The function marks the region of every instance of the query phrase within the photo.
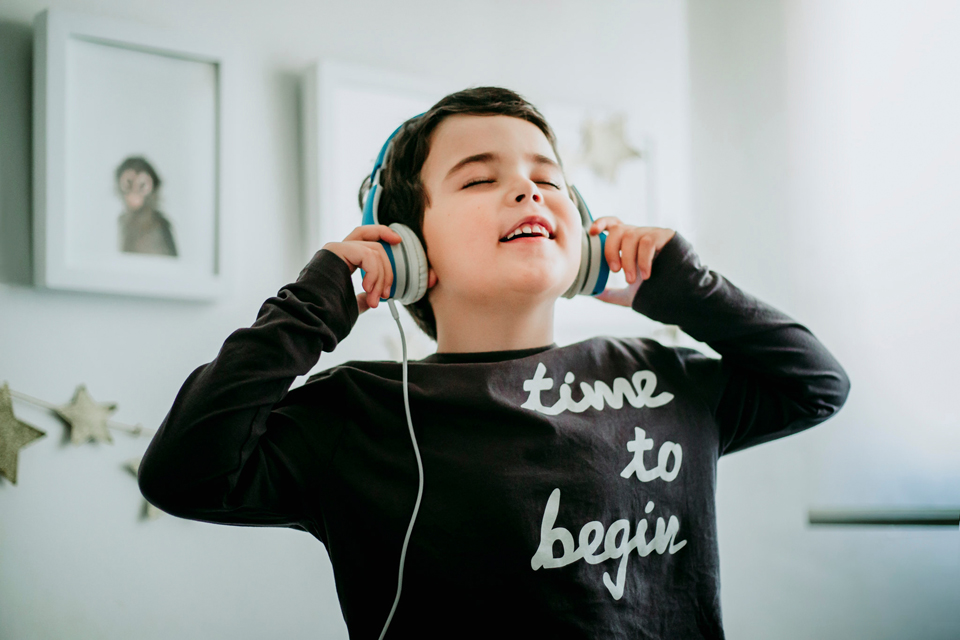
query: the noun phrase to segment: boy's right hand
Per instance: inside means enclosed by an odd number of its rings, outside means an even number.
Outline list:
[[[366,272],[362,284],[365,293],[357,294],[358,309],[361,314],[368,309],[377,307],[381,298],[387,298],[392,287],[393,271],[385,249],[379,242],[381,239],[393,245],[401,242],[401,236],[385,225],[359,225],[341,242],[330,242],[321,247],[336,254],[347,264],[352,275],[358,266]]]

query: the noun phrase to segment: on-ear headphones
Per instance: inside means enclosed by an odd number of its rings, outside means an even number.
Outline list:
[[[380,240],[385,249],[393,270],[393,283],[387,300],[397,300],[403,304],[408,305],[421,299],[426,294],[428,278],[428,263],[425,251],[413,230],[400,222],[387,225],[403,239],[396,245]],[[563,295],[566,299],[579,295],[598,295],[604,291],[610,272],[604,253],[606,231],[596,235],[589,235],[589,228],[593,222],[592,216],[583,198],[575,186],[570,185],[570,190],[579,212],[583,226],[581,260],[577,278]],[[379,224],[378,211],[382,190],[380,182],[381,171],[390,151],[393,139],[401,129],[402,124],[389,137],[377,156],[370,178],[370,188],[364,202],[362,225]]]

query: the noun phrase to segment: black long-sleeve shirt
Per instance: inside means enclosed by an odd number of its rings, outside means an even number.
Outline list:
[[[722,355],[720,360],[687,348],[666,347],[651,339],[598,337],[574,344],[512,351],[435,355],[409,363],[409,400],[426,476],[423,500],[407,554],[402,596],[387,637],[722,638],[715,498],[717,460],[721,455],[804,430],[833,416],[845,402],[850,383],[842,367],[808,329],[701,265],[691,245],[677,233],[660,253],[631,306],[651,319],[678,326]],[[320,372],[293,391],[289,386],[347,337],[359,314],[348,267],[337,255],[321,249],[293,282],[264,303],[253,326],[233,331],[214,360],[190,373],[141,463],[138,483],[147,500],[171,514],[207,522],[300,528],[324,542],[331,560],[343,614],[352,638],[377,638],[395,597],[400,550],[417,493],[418,474],[405,416],[400,362],[355,360]]]

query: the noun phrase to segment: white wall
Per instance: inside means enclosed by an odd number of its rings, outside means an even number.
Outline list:
[[[960,638],[960,536],[955,528],[812,528],[805,524],[807,508],[824,507],[960,506],[960,411],[956,402],[960,348],[960,266],[955,257],[960,224],[960,82],[960,3],[814,0],[690,1],[689,6],[693,206],[703,260],[761,298],[774,302],[805,324],[833,351],[853,379],[849,401],[838,417],[808,432],[733,455],[720,461],[718,504],[725,625],[731,638]]]
[[[689,208],[686,4],[667,0],[640,2],[449,0],[317,2],[153,0],[7,0],[0,5],[0,377],[14,389],[55,403],[66,402],[82,381],[97,400],[119,402],[115,420],[155,426],[162,420],[183,380],[197,366],[211,360],[230,331],[253,322],[260,304],[300,271],[298,76],[308,63],[321,56],[472,84],[495,83],[515,88],[532,99],[627,105],[657,139],[660,206],[684,218]],[[213,305],[38,290],[29,287],[29,116],[32,17],[47,6],[102,15],[234,43],[239,51],[233,75],[238,103],[226,105],[236,126],[228,147],[226,186],[236,207],[230,211],[235,229],[235,290]],[[116,433],[115,444],[72,447],[60,441],[65,428],[45,412],[15,401],[17,416],[49,432],[47,437],[21,450],[18,486],[0,480],[0,639],[346,637],[326,554],[320,543],[301,532],[208,525],[165,517],[150,523],[135,520],[141,499],[134,479],[121,467],[127,459],[141,454],[148,442]],[[383,345],[363,341],[364,316],[336,353],[322,356],[321,368],[349,359],[390,357]]]

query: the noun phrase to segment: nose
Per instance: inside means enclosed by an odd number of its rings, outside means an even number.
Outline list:
[[[519,181],[514,193],[514,201],[519,204],[528,198],[534,202],[540,204],[543,200],[542,196],[535,182],[528,179],[524,179]]]

